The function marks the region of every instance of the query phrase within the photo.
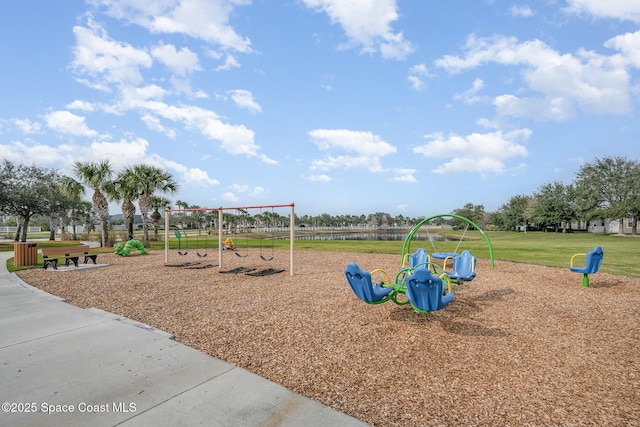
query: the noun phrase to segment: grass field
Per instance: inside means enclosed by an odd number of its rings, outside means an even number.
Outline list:
[[[514,261],[556,267],[568,267],[572,255],[587,252],[597,245],[602,246],[605,254],[604,260],[600,271],[622,275],[640,277],[640,237],[587,233],[555,233],[533,232],[524,233],[508,232],[486,232],[493,248],[494,259]],[[402,241],[311,240],[310,240],[296,240],[294,250],[398,254],[399,264],[403,245]],[[478,231],[467,231],[463,242],[458,242],[462,232],[448,231],[446,236],[453,240],[434,242],[435,251],[430,242],[414,240],[411,244],[411,251],[423,246],[427,252],[442,252],[453,251],[459,243],[458,251],[467,249],[480,258],[489,258],[489,249],[486,242]],[[233,235],[232,237],[239,251],[260,252],[267,256],[272,249],[289,249],[289,241],[274,239],[274,235],[265,234],[264,239],[253,236]],[[180,244],[183,249],[215,251],[218,245],[217,236],[203,236],[198,237],[194,236],[182,240]],[[0,244],[0,251],[13,251],[13,242]],[[72,242],[59,243],[38,241],[39,247],[54,245],[73,244]],[[151,242],[151,249],[164,250],[164,242]],[[170,250],[178,250],[178,240],[175,238],[170,238]],[[8,268],[14,269],[11,259]]]
[[[568,267],[572,255],[587,252],[597,245],[603,246],[605,257],[600,271],[616,274],[640,277],[640,236],[635,237],[605,234],[583,233],[555,233],[533,232],[524,233],[510,232],[486,232],[487,236],[492,243],[494,259],[506,260],[557,267]],[[310,250],[319,251],[398,254],[399,264],[403,245],[403,241],[314,240],[297,240],[295,244],[295,250]],[[232,237],[239,250],[258,251],[268,254],[272,247],[278,249],[289,249],[289,240],[267,240],[245,237],[240,235]],[[459,244],[458,251],[468,249],[478,257],[487,259],[490,255],[488,245],[479,232],[467,230],[464,241]],[[448,231],[446,236],[453,240],[434,242],[435,250],[428,241],[413,241],[411,245],[412,251],[423,246],[427,252],[441,252],[453,251],[458,245],[462,232]],[[201,238],[182,239],[181,246],[194,249],[207,247],[211,249],[217,248],[217,238]],[[178,249],[177,239],[171,239],[170,249]],[[152,247],[156,249],[164,249],[164,244],[153,242]]]

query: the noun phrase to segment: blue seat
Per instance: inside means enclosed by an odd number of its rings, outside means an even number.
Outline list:
[[[427,268],[428,264],[430,261],[430,257],[423,248],[418,248],[415,252],[411,254],[409,260],[410,264],[410,268],[416,268],[414,267],[423,268]]]
[[[463,250],[460,255],[453,258],[453,272],[444,271],[450,276],[451,280],[461,284],[465,281],[472,281],[476,276],[475,268],[476,264],[476,258],[467,250]],[[445,264],[446,266],[446,259]]]
[[[599,269],[603,259],[603,251],[601,246],[597,246],[592,250],[585,254],[576,254],[571,257],[570,264],[570,271],[583,274],[583,280],[582,285],[585,287],[589,287],[589,274],[595,274]],[[573,265],[575,258],[581,256],[586,256],[585,265],[582,267],[578,267]]]
[[[344,271],[346,279],[356,296],[365,302],[372,304],[382,303],[388,300],[393,289],[389,283],[389,287],[383,287],[378,284],[373,284],[370,273],[358,267],[357,263],[350,262]]]
[[[406,296],[414,310],[423,313],[439,310],[445,308],[454,298],[454,293],[450,292],[443,296],[444,287],[442,279],[433,275],[426,269],[417,269],[405,278]]]

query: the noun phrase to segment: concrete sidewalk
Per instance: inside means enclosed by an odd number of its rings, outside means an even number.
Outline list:
[[[81,309],[28,285],[6,270],[6,261],[13,253],[0,253],[0,401],[3,405],[0,414],[0,426],[189,426],[193,425],[226,426],[367,426],[363,422],[293,392],[277,384],[176,342],[167,334],[128,319],[95,309]]]

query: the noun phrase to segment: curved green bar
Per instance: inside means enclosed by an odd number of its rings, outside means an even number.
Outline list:
[[[491,268],[494,269],[494,264],[493,249],[490,241],[488,237],[484,231],[475,223],[469,219],[465,217],[459,215],[453,214],[438,214],[424,219],[417,224],[411,231],[407,236],[404,241],[402,251],[402,260],[404,260],[406,255],[410,253],[410,248],[412,239],[414,235],[423,225],[436,218],[445,217],[449,217],[456,218],[462,220],[475,227],[481,233],[488,245],[491,263]]]

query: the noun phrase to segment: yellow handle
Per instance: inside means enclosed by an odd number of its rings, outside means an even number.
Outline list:
[[[383,273],[384,277],[385,277],[386,281],[385,283],[389,286],[391,286],[391,281],[390,283],[389,277],[386,271],[382,269],[376,269],[372,271],[369,273],[373,276],[376,273],[380,272]]]
[[[570,262],[570,266],[573,267],[574,258],[578,256],[585,256],[585,258],[587,254],[585,253],[580,253],[573,255],[571,258]]]

